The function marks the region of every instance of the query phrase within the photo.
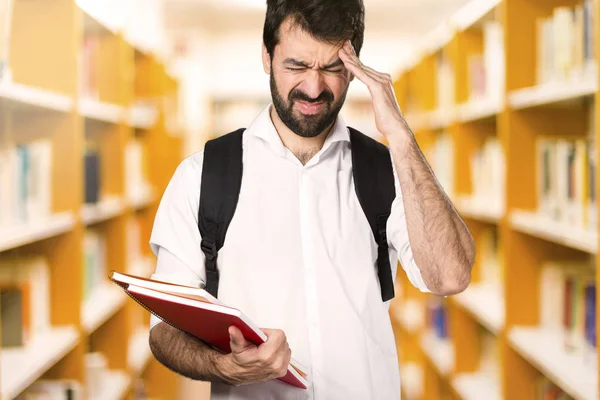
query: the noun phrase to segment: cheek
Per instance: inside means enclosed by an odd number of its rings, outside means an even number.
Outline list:
[[[287,99],[290,92],[299,85],[302,81],[301,77],[298,76],[298,74],[291,74],[283,72],[275,76],[278,91],[281,96]]]
[[[325,82],[327,86],[331,91],[333,93],[336,100],[339,99],[348,86],[348,81],[345,77],[340,75],[330,76],[325,78]]]

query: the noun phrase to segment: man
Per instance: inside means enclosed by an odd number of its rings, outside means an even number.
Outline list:
[[[386,227],[394,276],[398,259],[412,284],[422,291],[444,296],[459,293],[467,287],[474,258],[474,240],[429,168],[396,102],[390,76],[363,65],[357,56],[363,43],[364,15],[362,0],[268,0],[262,54],[265,72],[270,74],[272,101],[243,134],[243,180],[236,211],[219,254],[219,300],[242,311],[264,329],[269,341],[258,347],[246,342],[238,329],[230,327],[232,354],[222,355],[196,339],[153,318],[149,342],[156,358],[174,371],[192,379],[212,382],[212,399],[399,399],[400,383],[395,343],[388,312],[389,302],[383,302],[374,266],[377,250],[370,227],[355,195],[348,129],[339,116],[350,82],[355,78],[367,85],[371,94],[377,129],[386,137],[393,161],[397,195]],[[202,151],[181,162],[160,203],[150,244],[158,259],[155,278],[201,287],[207,282],[197,218],[203,157]],[[291,356],[309,369],[309,390],[299,389],[274,379],[284,375]]]

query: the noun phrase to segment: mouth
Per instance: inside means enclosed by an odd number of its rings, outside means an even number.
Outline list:
[[[320,112],[325,109],[326,103],[324,102],[309,102],[297,100],[295,103],[297,104],[300,110],[303,114],[307,114],[309,115],[316,114]]]

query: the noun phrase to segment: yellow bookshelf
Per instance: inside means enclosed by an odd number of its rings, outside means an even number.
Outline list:
[[[600,5],[595,1],[543,0],[476,0],[448,20],[455,30],[452,37],[423,53],[421,58],[400,72],[394,85],[399,103],[422,149],[432,164],[442,183],[449,182],[447,190],[473,234],[478,249],[471,285],[464,293],[444,299],[446,340],[435,334],[437,314],[429,309],[433,297],[413,290],[401,271],[398,275],[399,296],[393,301],[390,314],[395,327],[401,366],[407,363],[420,372],[402,380],[404,385],[416,385],[406,380],[417,379],[422,390],[405,394],[407,399],[539,399],[540,382],[552,383],[574,399],[591,400],[598,398],[597,348],[583,350],[566,346],[569,337],[563,328],[547,325],[548,297],[541,298],[549,290],[546,272],[549,264],[582,263],[574,267],[577,273],[590,273],[584,265],[591,264],[597,286],[598,226],[591,216],[598,212],[597,202],[589,202],[588,193],[598,183],[597,174],[592,177],[586,167],[582,183],[571,177],[569,196],[553,188],[557,203],[540,189],[545,169],[541,165],[540,140],[547,138],[592,144],[590,155],[598,152],[598,131],[598,56]],[[440,63],[444,59],[451,67],[454,83],[440,82]],[[452,105],[444,104],[446,118],[440,118],[439,86],[444,85]],[[582,23],[587,15],[592,22],[588,49],[582,39],[586,32]],[[441,147],[453,155],[440,157],[440,139],[445,132],[452,145]],[[590,209],[574,208],[576,217],[571,217],[567,208],[580,200]],[[547,201],[563,216],[550,218],[545,210]],[[556,42],[548,49],[547,29],[554,30]],[[578,324],[582,323],[584,304],[578,303]],[[561,325],[564,310],[555,310]],[[553,29],[543,25],[554,17]],[[445,176],[444,170],[452,171],[452,177]]]
[[[147,245],[159,199],[182,156],[182,136],[176,120],[178,82],[155,55],[144,52],[127,41],[120,32],[107,28],[82,10],[71,0],[13,0],[10,12],[12,22],[9,38],[8,66],[11,73],[2,75],[0,81],[0,150],[41,139],[51,142],[50,215],[0,226],[0,262],[18,257],[37,255],[45,257],[49,273],[49,316],[51,328],[27,341],[24,347],[0,348],[0,399],[13,399],[39,379],[74,379],[86,388],[86,354],[99,351],[106,359],[109,372],[101,398],[112,399],[133,398],[141,380],[148,398],[174,398],[178,390],[177,376],[154,360],[148,348],[148,316],[108,282],[94,286],[85,302],[83,283],[85,272],[84,258],[86,231],[93,231],[103,238],[105,245],[106,269],[149,275],[154,267],[154,259]],[[89,148],[97,150],[101,160],[100,200],[86,205],[84,152]],[[137,175],[132,178],[128,161],[132,153],[137,156]],[[141,176],[144,184],[131,191],[130,183]]]

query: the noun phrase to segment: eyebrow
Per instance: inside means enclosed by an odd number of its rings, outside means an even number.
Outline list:
[[[304,62],[291,58],[286,58],[283,63],[286,64],[295,66],[299,67],[310,68],[310,66]],[[331,63],[323,67],[323,69],[329,69],[337,67],[343,65],[343,61],[342,60],[338,58],[338,59]]]

